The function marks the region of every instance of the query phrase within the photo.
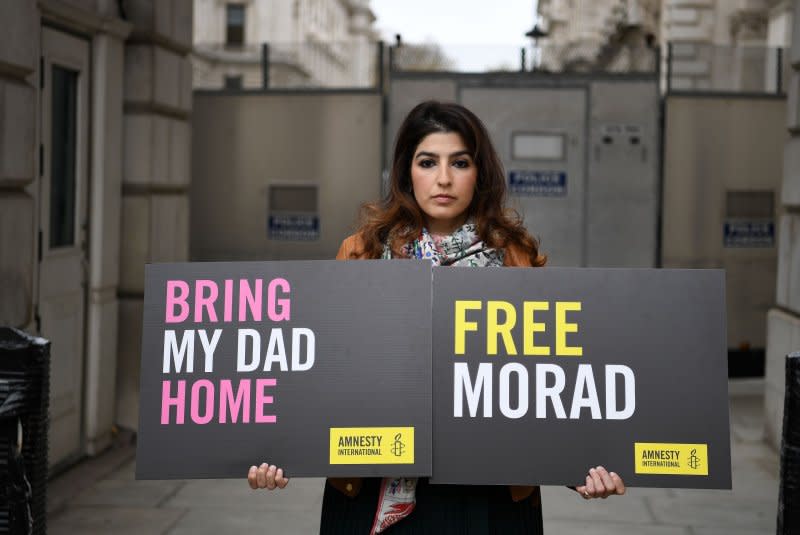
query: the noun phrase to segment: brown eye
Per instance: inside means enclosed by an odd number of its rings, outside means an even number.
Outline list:
[[[429,159],[426,159],[419,162],[419,166],[423,168],[428,168],[432,167],[436,164],[433,160]]]
[[[456,168],[460,168],[462,169],[467,168],[471,165],[469,161],[465,159],[460,159],[462,160],[456,160],[453,164]]]

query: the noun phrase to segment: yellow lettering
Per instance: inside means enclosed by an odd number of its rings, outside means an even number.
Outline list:
[[[457,300],[455,303],[455,355],[461,355],[465,354],[465,340],[467,331],[477,331],[478,327],[477,322],[466,321],[466,310],[480,310],[482,306],[481,301],[469,300]]]
[[[516,355],[517,353],[511,333],[512,329],[516,323],[516,309],[512,304],[505,301],[488,301],[487,306],[487,355],[497,355],[498,351],[498,335],[502,337],[503,343],[505,347],[506,354],[511,355]],[[505,322],[501,323],[498,322],[498,313],[502,310],[505,314]]]
[[[550,356],[550,346],[536,346],[534,343],[534,333],[539,332],[546,332],[546,323],[538,323],[534,321],[534,314],[536,310],[545,311],[549,310],[549,302],[543,301],[524,301],[524,355]]]
[[[569,311],[581,311],[581,302],[556,302],[556,354],[560,356],[582,356],[582,347],[578,346],[572,347],[566,345],[566,333],[573,333],[578,332],[578,323],[568,323],[566,319],[566,313]]]

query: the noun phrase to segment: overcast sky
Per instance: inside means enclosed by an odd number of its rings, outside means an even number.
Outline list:
[[[446,54],[457,61],[459,70],[483,71],[487,68],[505,65],[514,68],[519,68],[519,48],[531,42],[523,35],[533,27],[536,0],[371,0],[370,4],[377,18],[376,25],[387,43],[393,43],[395,34],[402,34],[402,40],[410,43],[433,42],[441,44]]]

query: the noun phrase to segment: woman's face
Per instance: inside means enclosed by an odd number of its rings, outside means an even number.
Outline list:
[[[477,179],[477,168],[460,135],[456,133],[432,133],[422,139],[415,151],[411,166],[411,177],[414,196],[425,216],[427,229],[433,234],[444,235],[452,233],[466,221],[468,208],[473,198]]]

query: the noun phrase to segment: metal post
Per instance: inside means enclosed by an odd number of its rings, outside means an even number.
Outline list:
[[[381,39],[377,44],[377,87],[380,93],[383,94],[385,82],[384,77],[384,43]]]
[[[777,61],[776,72],[776,94],[782,94],[783,60],[783,48],[779,47],[776,50],[776,56]]]
[[[270,76],[269,72],[270,68],[270,49],[269,44],[265,42],[262,45],[261,53],[262,75],[262,89],[268,89],[270,85]]]
[[[394,74],[395,70],[394,57],[396,47],[393,45],[389,47],[389,62],[388,60],[389,68],[389,72]]]
[[[520,50],[520,72],[525,72],[527,67],[526,64],[526,50],[523,46]]]
[[[668,41],[667,46],[667,61],[666,84],[666,92],[668,95],[671,91],[672,65],[673,43]]]

